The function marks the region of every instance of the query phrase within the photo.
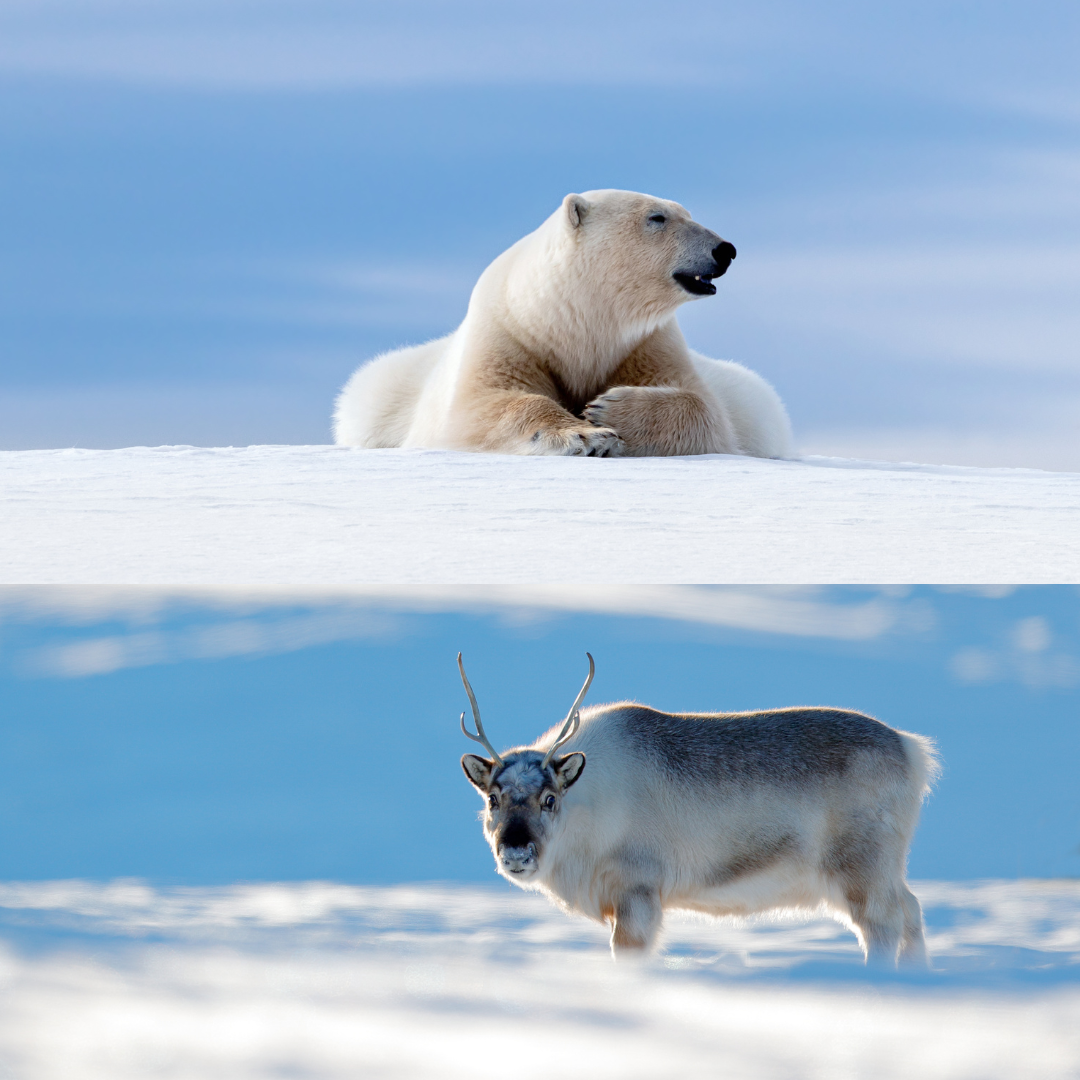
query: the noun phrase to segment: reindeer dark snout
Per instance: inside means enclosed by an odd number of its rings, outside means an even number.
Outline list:
[[[499,846],[513,849],[526,847],[532,842],[533,838],[531,831],[525,818],[515,815],[508,820],[499,837]]]
[[[506,825],[499,838],[498,851],[500,859],[505,869],[512,873],[521,873],[534,869],[537,861],[537,847],[527,823],[522,817],[513,817]]]

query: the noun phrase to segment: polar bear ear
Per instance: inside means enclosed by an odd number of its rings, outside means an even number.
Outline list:
[[[589,201],[579,194],[568,194],[563,201],[563,208],[567,216],[567,220],[572,228],[579,228],[590,207]]]

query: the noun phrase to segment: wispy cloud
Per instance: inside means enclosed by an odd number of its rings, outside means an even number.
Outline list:
[[[959,593],[986,606],[983,614],[953,612],[945,598],[901,588],[851,589],[824,587],[654,586],[465,586],[251,587],[8,587],[0,589],[0,627],[38,628],[39,634],[8,650],[8,665],[25,677],[82,678],[130,668],[222,658],[282,654],[336,642],[396,638],[414,632],[410,619],[449,614],[485,615],[516,627],[559,616],[596,615],[624,619],[658,619],[690,627],[713,628],[781,638],[853,643],[883,640],[922,642],[938,654],[945,647],[948,671],[963,684],[1017,682],[1034,689],[1066,689],[1080,685],[1080,661],[1075,634],[1042,614],[1015,615],[1016,605],[998,608],[995,603],[1018,596],[1009,585],[942,589],[943,595]]]
[[[454,83],[674,82],[694,77],[729,86],[750,76],[749,66],[734,59],[736,47],[762,41],[769,28],[775,45],[796,46],[800,33],[814,33],[810,19],[793,19],[802,26],[777,25],[754,11],[698,12],[694,35],[688,35],[681,21],[658,17],[653,6],[637,2],[586,8],[560,0],[543,5],[507,5],[485,0],[407,0],[391,5],[329,1],[252,3],[242,0],[214,4],[165,0],[151,5],[113,0],[74,3],[64,0],[35,4],[15,1],[0,10],[0,67],[11,72],[102,78],[154,84],[244,88],[328,88]],[[718,66],[714,49],[719,41],[728,44],[727,62]]]
[[[149,84],[244,89],[511,83],[658,84],[685,86],[692,95],[750,86],[770,94],[794,86],[834,86],[852,82],[905,92],[948,93],[962,101],[1040,115],[1074,116],[1078,99],[1070,48],[1072,20],[1067,3],[1040,4],[1039,15],[1005,5],[982,9],[978,21],[958,20],[932,1],[861,8],[836,0],[809,8],[792,0],[698,6],[690,23],[641,0],[582,5],[571,0],[551,0],[543,5],[507,4],[491,0],[401,0],[393,5],[337,0],[226,0],[214,4],[199,0],[7,0],[0,8],[0,71],[95,78]]]
[[[362,610],[337,610],[269,619],[225,619],[213,625],[190,628],[167,628],[88,638],[72,643],[27,650],[19,659],[16,666],[26,674],[69,678],[103,674],[123,669],[186,661],[286,653],[333,642],[386,636],[394,632],[395,624],[384,613]]]
[[[849,597],[826,590],[673,586],[473,586],[415,587],[406,586],[341,589],[270,589],[10,588],[0,592],[0,619],[89,627],[115,621],[123,625],[109,632],[24,650],[15,662],[24,675],[82,677],[133,667],[221,657],[282,653],[336,641],[381,636],[396,630],[395,616],[452,612],[488,613],[515,620],[574,613],[660,619],[767,634],[863,642],[896,630],[923,630],[933,623],[933,612],[925,602],[874,594]]]
[[[793,338],[798,332],[833,336],[851,351],[904,360],[1080,375],[1080,362],[1075,343],[1080,337],[1080,312],[1067,299],[1080,293],[1080,241],[1045,247],[1026,240],[1006,246],[979,241],[968,244],[930,240],[916,250],[900,242],[876,249],[864,243],[848,249],[760,253],[742,268],[737,295],[741,317],[784,327]],[[701,307],[683,317],[690,334],[720,339],[727,309]],[[1064,216],[1071,211],[1058,205],[1057,212]]]
[[[1080,685],[1080,658],[1061,648],[1047,620],[1041,616],[1030,616],[1016,621],[1000,647],[969,647],[959,650],[951,659],[950,666],[953,673],[961,682],[979,684],[1016,680],[1034,689],[1069,688]]]

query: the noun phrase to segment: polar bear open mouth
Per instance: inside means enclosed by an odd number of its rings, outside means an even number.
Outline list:
[[[686,272],[676,272],[671,276],[687,291],[696,295],[715,295],[717,289],[712,283],[713,277],[721,275],[693,274]],[[719,272],[722,276],[723,269]]]

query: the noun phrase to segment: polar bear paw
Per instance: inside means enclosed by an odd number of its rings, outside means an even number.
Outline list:
[[[579,427],[542,431],[538,431],[532,438],[529,449],[531,454],[561,456],[592,456],[599,457],[620,456],[624,451],[624,444],[615,431],[609,428],[586,424]]]
[[[583,410],[584,418],[593,424],[618,430],[628,426],[637,418],[636,414],[643,409],[648,409],[660,397],[671,391],[667,388],[624,386],[617,386],[594,398]]]

